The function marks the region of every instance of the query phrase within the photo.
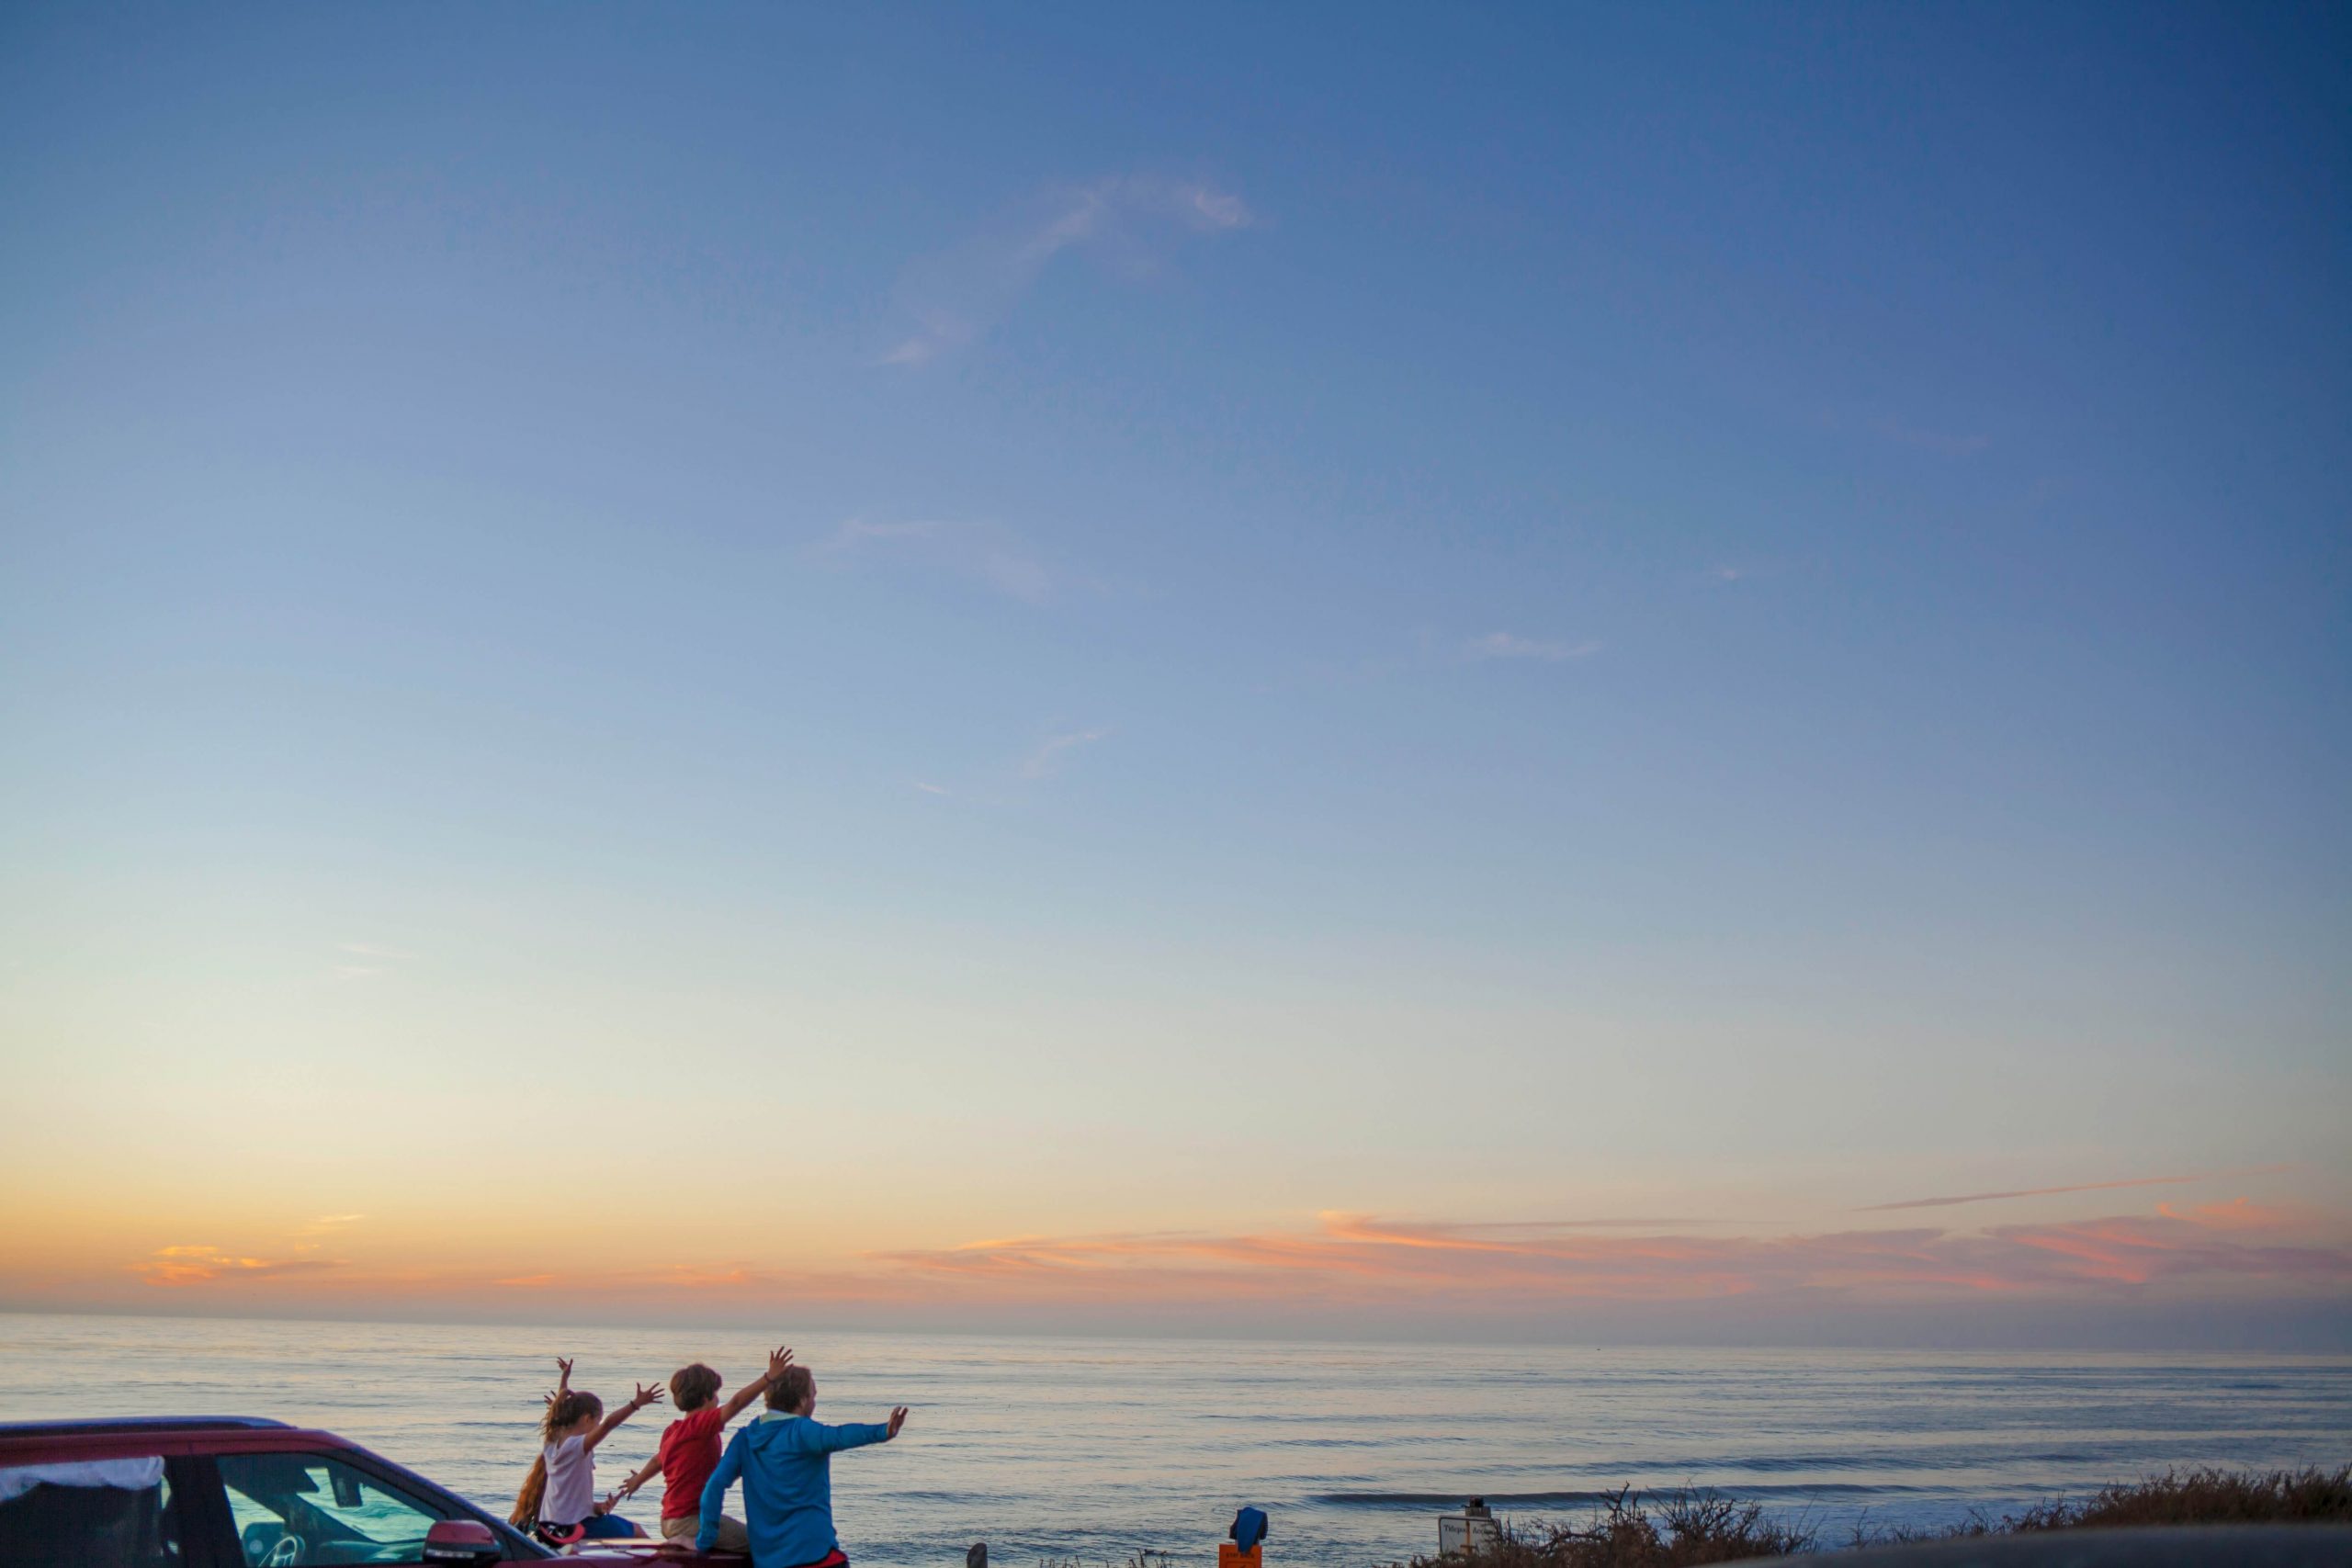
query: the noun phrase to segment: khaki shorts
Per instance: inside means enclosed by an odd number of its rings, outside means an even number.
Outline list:
[[[751,1547],[746,1526],[731,1517],[722,1515],[718,1529],[717,1551],[747,1554]],[[661,1520],[661,1533],[664,1540],[684,1539],[690,1542],[699,1530],[700,1519],[698,1514],[677,1518],[664,1517]]]

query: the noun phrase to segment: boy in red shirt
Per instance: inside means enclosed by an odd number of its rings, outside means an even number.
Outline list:
[[[707,1364],[695,1363],[677,1371],[668,1382],[680,1418],[666,1427],[655,1456],[619,1486],[613,1501],[629,1497],[657,1472],[663,1476],[665,1487],[661,1512],[661,1533],[663,1539],[694,1540],[700,1528],[701,1492],[721,1458],[723,1427],[758,1398],[792,1364],[792,1350],[783,1347],[771,1353],[767,1371],[720,1405],[715,1399],[723,1383],[719,1374]],[[718,1523],[718,1550],[747,1553],[750,1541],[743,1523],[724,1516]]]

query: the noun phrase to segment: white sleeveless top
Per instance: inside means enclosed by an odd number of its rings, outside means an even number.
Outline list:
[[[576,1435],[542,1447],[546,1472],[545,1490],[538,1514],[541,1521],[560,1525],[580,1524],[593,1514],[594,1502],[593,1451],[584,1449],[582,1437]]]

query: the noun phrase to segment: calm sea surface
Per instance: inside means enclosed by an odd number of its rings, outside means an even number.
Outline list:
[[[791,1340],[820,1379],[820,1417],[877,1419],[895,1402],[914,1411],[900,1442],[835,1461],[836,1514],[847,1549],[861,1564],[953,1567],[975,1540],[1010,1568],[1048,1558],[1123,1564],[1141,1550],[1172,1552],[1178,1568],[1214,1568],[1216,1543],[1241,1503],[1270,1510],[1269,1562],[1369,1567],[1436,1548],[1436,1516],[1479,1494],[1516,1518],[1577,1518],[1602,1488],[1702,1486],[1804,1515],[1835,1541],[1861,1516],[1884,1524],[1950,1521],[2173,1466],[2339,1464],[2352,1459],[2352,1361],[2341,1358],[1338,1346],[806,1333]],[[734,1383],[763,1364],[763,1344],[739,1334],[0,1315],[0,1420],[129,1414],[257,1414],[342,1432],[503,1512],[536,1449],[532,1426],[558,1350],[579,1357],[576,1382],[614,1401],[691,1359],[711,1361]],[[652,1452],[667,1406],[641,1415],[607,1442],[598,1478],[607,1487]],[[658,1513],[658,1482],[623,1511],[648,1522]]]

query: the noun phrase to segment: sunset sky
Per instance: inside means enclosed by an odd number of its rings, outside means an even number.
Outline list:
[[[2344,7],[560,7],[17,6],[0,23],[0,1309],[1569,1339],[2352,1347],[2352,48]]]

